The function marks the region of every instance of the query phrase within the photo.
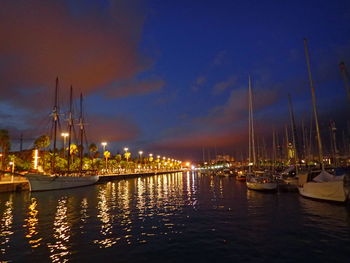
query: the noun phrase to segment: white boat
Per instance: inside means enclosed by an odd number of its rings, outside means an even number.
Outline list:
[[[248,172],[246,176],[246,185],[248,189],[260,191],[269,191],[277,189],[277,182],[265,173],[266,172],[256,171],[253,173],[252,169],[256,163],[255,142],[254,129],[253,106],[253,97],[251,83],[251,79],[249,75],[248,95],[249,113],[249,158],[248,156],[249,163]]]
[[[31,174],[27,174],[26,176],[29,182],[30,187],[30,191],[41,191],[54,190],[72,188],[91,185],[96,183],[100,177],[97,175],[81,175],[83,176],[75,175],[70,176],[62,175],[49,175],[37,173],[33,173]]]
[[[277,176],[277,180],[279,184],[278,186],[280,190],[287,191],[298,191],[298,177],[296,174],[296,170],[294,165],[292,165],[288,167]]]
[[[277,182],[271,178],[267,176],[262,176],[248,175],[246,179],[246,184],[248,189],[252,190],[261,191],[273,191],[277,190]]]
[[[63,189],[79,187],[95,184],[99,180],[99,176],[95,174],[95,172],[90,171],[82,170],[83,163],[82,159],[83,155],[83,149],[84,128],[82,104],[82,93],[80,96],[80,115],[79,119],[80,133],[80,147],[82,150],[80,150],[80,164],[79,171],[70,171],[70,150],[68,150],[67,165],[67,171],[63,173],[57,173],[55,170],[55,156],[57,151],[56,146],[56,140],[57,128],[59,125],[59,117],[60,115],[58,111],[58,79],[56,79],[55,98],[55,103],[52,114],[53,119],[54,135],[54,143],[51,173],[39,172],[35,172],[26,174],[30,187],[30,191],[42,191]],[[69,138],[68,149],[70,149],[71,143],[73,121],[72,112],[72,86],[70,92],[70,106],[68,123],[69,131]]]
[[[311,92],[312,98],[313,109],[316,131],[318,148],[319,160],[321,167],[321,171],[316,177],[311,180],[308,180],[309,174],[299,174],[299,184],[298,189],[301,196],[316,199],[330,201],[345,202],[348,198],[349,191],[348,190],[348,182],[344,183],[345,179],[345,176],[336,176],[331,174],[326,171],[324,166],[323,159],[322,141],[321,140],[320,131],[318,121],[315,92],[311,71],[308,49],[307,41],[308,40],[304,39],[304,46],[309,78]]]
[[[345,178],[345,175],[339,176],[335,176],[331,174],[324,170],[322,170],[319,175],[318,175],[311,181],[307,181],[308,174],[299,174],[299,184],[298,189],[301,196],[321,200],[341,202],[346,202],[348,198],[349,194],[349,189],[345,186],[344,182]]]

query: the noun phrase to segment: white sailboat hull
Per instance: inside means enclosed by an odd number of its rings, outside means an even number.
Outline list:
[[[269,191],[276,190],[277,188],[277,183],[272,182],[270,183],[252,182],[248,182],[247,180],[246,184],[248,189],[260,191]]]
[[[39,174],[27,174],[28,179],[30,187],[30,191],[43,191],[63,189],[79,187],[91,185],[97,182],[99,178],[99,175],[87,176],[54,176]]]
[[[302,187],[298,187],[299,192],[302,196],[315,199],[324,200],[330,201],[345,202],[347,198],[347,195],[344,189],[344,182],[342,181],[333,181],[329,182],[308,182],[304,183]]]

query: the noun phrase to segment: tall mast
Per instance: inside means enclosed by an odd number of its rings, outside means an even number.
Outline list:
[[[251,84],[251,78],[249,75],[249,102],[250,120],[250,124],[251,132],[250,130],[251,139],[252,155],[253,161],[253,165],[256,165],[256,161],[255,144],[254,127],[253,107],[252,89]]]
[[[341,62],[339,65],[341,73],[342,73],[343,78],[344,82],[344,86],[347,92],[349,101],[350,101],[350,91],[349,78],[349,74],[348,74],[346,66],[344,62]]]
[[[55,157],[57,149],[56,150],[57,132],[57,128],[59,119],[58,106],[58,77],[56,78],[55,95],[54,102],[54,106],[52,114],[54,126],[54,130],[53,147],[53,154],[52,158],[51,167],[52,172],[54,172],[55,168]]]
[[[71,85],[70,90],[70,104],[68,122],[69,129],[68,146],[68,152],[67,167],[68,173],[70,169],[71,151],[71,147],[72,129],[73,124],[72,107],[73,93],[73,89]]]
[[[339,152],[337,147],[336,136],[336,128],[335,123],[334,121],[330,121],[330,130],[331,140],[332,152],[334,165],[337,166],[338,164],[338,158]]]
[[[273,172],[275,172],[276,160],[276,140],[275,129],[273,129],[272,138],[272,167]]]
[[[321,165],[322,170],[324,170],[323,155],[323,151],[320,133],[318,118],[317,110],[316,105],[316,101],[315,90],[311,72],[310,62],[309,55],[307,40],[305,37],[304,41],[304,45],[306,60],[307,64],[310,87],[312,97],[313,109],[317,138],[319,158],[319,161]]]
[[[83,110],[82,106],[83,102],[82,92],[80,95],[80,116],[79,120],[80,136],[80,172],[82,171],[82,167],[83,163],[82,164],[83,154],[83,137],[84,133],[83,116]]]
[[[251,132],[252,132],[251,127],[251,100],[250,95],[251,97],[250,90],[250,77],[249,75],[248,98],[248,112],[249,118],[248,116],[249,122],[249,129],[248,136],[249,134],[248,151],[249,149],[248,158],[248,164],[249,172],[251,172],[252,153],[252,149],[251,140],[252,137]]]
[[[289,138],[288,129],[288,125],[285,125],[285,139],[286,155],[286,160],[288,164],[289,161]]]
[[[294,152],[294,161],[296,166],[299,161],[299,154],[298,149],[299,151],[298,145],[296,128],[295,121],[294,113],[293,108],[291,96],[289,93],[288,96],[289,108],[291,124],[292,132],[292,137]]]

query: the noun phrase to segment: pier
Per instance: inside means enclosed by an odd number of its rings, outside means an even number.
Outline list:
[[[29,190],[29,184],[26,178],[18,176],[10,176],[6,175],[0,178],[0,193],[5,192],[13,192],[24,191]]]
[[[25,176],[12,176],[8,174],[0,178],[0,193],[5,192],[10,192],[29,191],[29,183]],[[124,180],[130,178],[149,176],[160,174],[165,174],[181,172],[184,170],[167,170],[165,171],[154,171],[140,172],[118,173],[111,173],[103,174],[99,175],[99,181],[96,183],[99,184],[116,180]]]

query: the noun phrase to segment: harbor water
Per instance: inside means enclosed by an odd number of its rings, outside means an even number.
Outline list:
[[[191,262],[349,262],[350,234],[350,211],[348,206],[310,200],[301,197],[296,193],[264,193],[247,190],[245,184],[237,181],[232,177],[217,177],[186,172],[120,180],[81,188],[43,192],[0,193],[0,261],[21,262]]]

